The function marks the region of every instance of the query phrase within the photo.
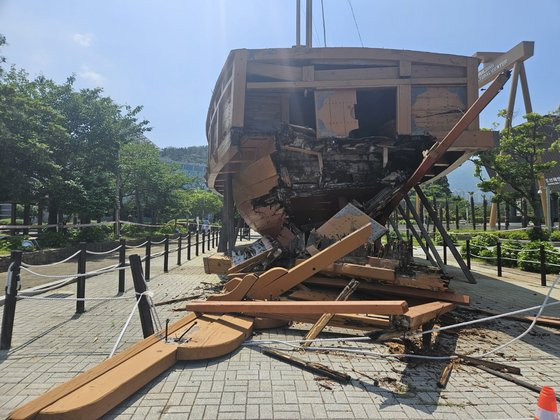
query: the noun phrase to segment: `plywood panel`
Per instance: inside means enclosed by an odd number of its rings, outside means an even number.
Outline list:
[[[328,137],[347,137],[350,131],[358,128],[358,122],[355,118],[354,107],[356,103],[356,91],[352,89],[347,90],[338,90],[334,91],[324,90],[315,91],[316,117],[316,125],[319,138]]]
[[[412,97],[412,134],[422,134],[436,132],[448,132],[462,116],[467,109],[467,89],[466,85],[458,85],[454,86],[413,86],[411,91]]]

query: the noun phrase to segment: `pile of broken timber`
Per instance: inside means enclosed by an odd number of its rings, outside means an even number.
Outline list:
[[[338,327],[369,331],[404,332],[431,325],[441,315],[454,309],[456,305],[469,305],[469,297],[455,293],[448,288],[450,278],[434,268],[408,262],[403,270],[402,260],[373,257],[357,257],[351,253],[368,242],[372,229],[371,224],[367,224],[306,259],[298,259],[291,268],[273,267],[265,271],[250,272],[253,263],[259,262],[259,258],[254,258],[249,262],[230,267],[227,271],[228,280],[222,293],[210,296],[206,302],[197,302],[187,305],[186,309],[200,313],[237,313],[255,317],[255,327],[275,327],[292,322],[315,324],[311,338],[315,338],[325,326]]]

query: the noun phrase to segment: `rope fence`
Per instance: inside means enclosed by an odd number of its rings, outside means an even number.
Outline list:
[[[547,282],[546,275],[550,272],[557,272],[555,269],[551,270],[549,269],[560,267],[560,264],[548,260],[547,255],[560,256],[560,252],[550,249],[546,249],[543,243],[537,248],[518,248],[505,245],[499,240],[496,245],[490,246],[471,244],[470,239],[467,239],[465,245],[467,267],[471,269],[471,258],[495,262],[497,269],[497,274],[499,278],[503,275],[503,261],[515,262],[517,266],[518,264],[533,265],[533,268],[539,270],[541,277],[541,285],[545,287]],[[534,253],[538,252],[538,260],[532,259],[519,258],[518,254],[513,255],[509,254],[503,255],[503,251],[508,251],[516,253]],[[490,251],[494,255],[481,255],[479,251],[486,250]],[[478,251],[473,253],[473,248]]]
[[[22,262],[22,251],[12,251],[7,277],[0,343],[0,349],[9,349],[11,345],[16,303],[19,300],[25,299],[39,301],[68,301],[76,303],[76,315],[85,312],[85,303],[89,301],[109,301],[137,299],[132,314],[137,308],[140,312],[144,333],[150,330],[147,319],[154,320],[161,331],[161,323],[153,305],[153,301],[147,290],[151,268],[151,261],[157,258],[163,257],[163,272],[169,272],[169,254],[177,254],[176,266],[182,265],[182,255],[186,252],[186,260],[191,261],[193,246],[196,256],[219,246],[220,230],[213,225],[208,232],[181,234],[171,239],[167,234],[163,239],[156,242],[149,237],[140,245],[127,245],[125,239],[121,239],[118,246],[107,251],[90,251],[86,249],[86,243],[79,243],[80,249],[62,260],[47,264],[34,265]],[[118,294],[125,293],[125,271],[131,269],[136,292],[135,296],[86,297],[86,279],[113,272],[118,272]],[[41,287],[21,291],[21,271],[41,278],[58,280]],[[107,256],[111,258],[118,251],[118,263],[87,271],[87,257]],[[36,269],[53,267],[65,263],[73,262],[77,258],[77,269],[75,274],[61,274],[41,273]],[[74,297],[35,296],[76,282],[76,293]],[[126,249],[140,250],[144,247],[144,256],[131,255],[129,264],[126,260]],[[163,245],[163,250],[152,254],[152,245]],[[117,350],[121,336],[114,347],[113,352]],[[177,244],[177,247],[169,248],[170,243]],[[123,329],[123,334],[130,321],[128,321]],[[146,301],[145,305],[140,301]]]

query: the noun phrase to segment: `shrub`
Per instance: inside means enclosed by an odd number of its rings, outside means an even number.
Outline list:
[[[3,237],[0,241],[0,251],[5,252],[9,252],[13,250],[31,251],[35,248],[33,244],[34,243],[29,240],[28,236],[13,236],[9,237]]]
[[[99,226],[91,226],[75,230],[72,236],[74,241],[79,242],[100,242],[109,240],[114,237],[113,232],[113,227],[108,225],[103,225]]]
[[[46,229],[39,233],[37,240],[41,247],[50,248],[57,248],[62,247],[66,245],[70,242],[71,236],[67,229],[62,229],[58,231]]]
[[[529,239],[528,232],[524,230],[513,230],[509,231],[498,231],[493,233],[498,237],[503,239],[518,240],[527,240]]]
[[[121,235],[128,237],[138,238],[139,237],[146,237],[151,235],[151,229],[137,225],[123,224],[121,227]]]
[[[528,238],[529,240],[534,241],[547,241],[549,238],[549,234],[547,230],[539,227],[534,227],[527,230]]]
[[[550,240],[553,241],[560,241],[560,231],[556,230],[555,230],[550,233]]]
[[[518,262],[518,267],[525,271],[536,272],[540,272],[540,252],[539,248],[541,244],[543,244],[546,252],[545,253],[547,263],[546,268],[547,273],[560,273],[560,266],[551,266],[547,264],[553,264],[560,265],[560,252],[548,242],[540,241],[534,241],[524,245],[522,250],[518,254],[519,261]]]
[[[179,233],[186,233],[187,229],[183,226],[178,224],[176,226],[175,222],[168,222],[162,226],[156,231],[154,233],[155,236],[172,235]]]
[[[443,238],[439,232],[436,232],[434,237],[434,241],[436,245],[442,246],[444,243]],[[449,232],[448,233],[453,244],[457,245],[458,243],[459,238],[458,238],[457,234]]]
[[[502,242],[502,265],[505,267],[517,267],[518,263],[517,261],[519,253],[523,249],[523,244],[517,241],[513,241],[509,240]]]

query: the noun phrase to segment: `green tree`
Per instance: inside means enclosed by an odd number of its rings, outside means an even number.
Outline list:
[[[223,201],[217,194],[207,190],[198,189],[194,189],[187,192],[187,196],[188,208],[188,212],[191,217],[206,217],[209,215],[220,215],[223,205]]]
[[[559,136],[560,130],[558,111],[552,114],[543,116],[535,113],[531,113],[524,116],[526,122],[514,127],[503,130],[500,135],[500,143],[498,147],[479,153],[472,159],[475,164],[475,173],[482,181],[477,185],[483,192],[493,192],[495,199],[506,200],[521,211],[517,205],[517,199],[525,198],[532,209],[534,223],[538,226],[541,224],[541,205],[538,190],[538,181],[541,176],[558,163],[554,161],[542,162],[541,157],[545,150],[558,150],[560,146]],[[482,177],[482,168],[488,168],[493,175],[486,179]],[[508,183],[514,191],[509,191],[504,188]],[[500,116],[504,116],[504,112],[501,112]]]

